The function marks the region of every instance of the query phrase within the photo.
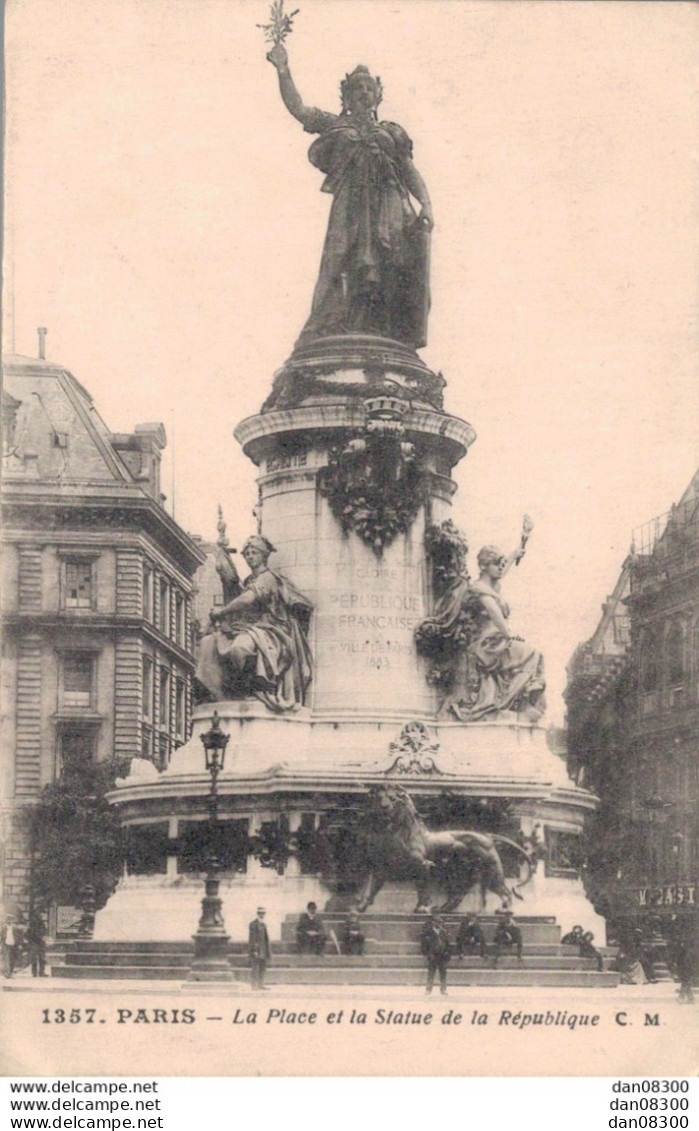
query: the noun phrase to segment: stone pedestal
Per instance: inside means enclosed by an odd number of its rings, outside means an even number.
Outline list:
[[[430,410],[413,408],[397,397],[346,399],[248,418],[235,431],[247,454],[260,467],[258,504],[263,534],[277,547],[273,565],[307,595],[314,604],[311,644],[316,666],[308,704],[315,716],[403,718],[408,714],[434,714],[437,700],[425,680],[425,668],[414,647],[414,630],[427,614],[430,597],[424,538],[425,526],[447,518],[454,487],[449,471],[475,438],[472,428],[460,420]],[[409,529],[396,535],[377,552],[352,530],[344,533],[333,510],[325,485],[330,464],[352,440],[361,441],[381,400],[403,410],[399,421],[407,444],[413,445],[419,465],[420,503]]]
[[[418,807],[446,794],[475,806],[507,802],[522,834],[532,836],[536,825],[553,845],[578,836],[595,799],[569,782],[562,761],[549,750],[543,729],[507,712],[488,722],[466,724],[438,718],[438,699],[415,647],[414,630],[434,610],[433,579],[423,540],[427,526],[447,520],[455,487],[451,472],[476,437],[471,426],[441,410],[442,375],[431,373],[414,352],[390,342],[355,335],[321,342],[292,358],[278,375],[264,411],[240,423],[234,434],[258,469],[260,531],[277,548],[269,566],[287,577],[314,605],[309,637],[315,669],[307,701],[295,711],[275,715],[255,698],[200,706],[194,712],[193,735],[161,775],[133,772],[111,796],[126,826],[168,820],[173,845],[181,822],[205,819],[208,778],[203,768],[200,736],[210,727],[214,707],[229,741],[226,768],[219,780],[219,819],[246,822],[252,844],[269,823],[283,831],[284,848],[276,859],[248,856],[246,871],[220,875],[224,919],[234,939],[244,938],[258,903],[265,904],[270,935],[277,939],[285,916],[300,911],[309,900],[339,908],[351,900],[300,865],[296,843],[304,828],[314,828],[338,808],[361,807],[373,786],[405,785]],[[172,858],[164,875],[127,876],[97,920],[95,939],[186,939],[192,935],[201,880],[179,872]],[[577,921],[601,938],[602,924],[585,899],[578,872],[559,852],[558,864],[540,862],[517,907],[528,915],[559,915],[566,927]],[[415,906],[414,886],[386,885],[374,909],[405,913]],[[475,908],[478,901],[474,892],[461,906]],[[377,493],[373,476],[378,472],[384,488]],[[488,911],[500,902],[489,896]]]

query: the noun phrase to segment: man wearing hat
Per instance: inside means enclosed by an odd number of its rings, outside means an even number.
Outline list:
[[[271,951],[268,933],[265,921],[265,907],[257,907],[257,917],[249,924],[249,947],[248,951],[251,962],[251,989],[256,990],[265,990],[264,977],[267,965],[271,955]]]
[[[583,936],[583,929],[581,925],[574,925],[571,931],[570,931],[561,938],[561,945],[579,945]]]
[[[326,936],[323,922],[317,914],[317,904],[312,901],[307,904],[307,911],[301,914],[297,927],[297,944],[298,952],[318,955],[322,955],[326,944]]]
[[[467,914],[460,924],[456,940],[456,953],[459,958],[468,955],[477,954],[484,959],[486,955],[486,940],[477,915],[473,914]]]
[[[421,933],[421,949],[427,963],[427,974],[426,993],[431,994],[434,985],[435,975],[439,973],[440,985],[440,990],[443,995],[447,995],[447,965],[451,956],[451,941],[446,927],[440,915],[435,912],[430,912]]]
[[[502,916],[494,934],[495,952],[493,966],[497,967],[502,948],[515,948],[518,961],[522,962],[523,943],[521,929],[516,925],[512,912],[508,910],[503,913],[498,913]]]

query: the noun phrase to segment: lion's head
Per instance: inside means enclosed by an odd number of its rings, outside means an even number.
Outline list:
[[[404,787],[395,785],[376,787],[370,791],[370,806],[375,818],[382,826],[390,828],[395,834],[408,833],[417,825],[423,825],[410,795]]]

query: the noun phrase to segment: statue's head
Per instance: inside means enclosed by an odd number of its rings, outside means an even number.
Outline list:
[[[477,556],[477,561],[479,569],[482,573],[487,573],[501,571],[507,559],[505,554],[497,547],[493,545],[488,545],[481,548]]]
[[[341,81],[341,96],[343,113],[356,113],[365,110],[376,110],[382,100],[383,92],[380,78],[372,76],[368,68],[363,65],[359,65]]]
[[[261,535],[253,535],[245,541],[242,550],[242,555],[248,565],[252,568],[254,564],[267,561],[269,557],[275,550],[275,548],[270,541]]]

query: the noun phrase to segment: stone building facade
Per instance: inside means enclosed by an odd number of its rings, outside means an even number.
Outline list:
[[[3,361],[2,612],[2,783],[3,903],[6,910],[21,908],[26,900],[28,863],[13,819],[17,808],[31,803],[69,760],[146,757],[162,768],[190,733],[192,683],[191,606],[192,578],[204,555],[165,511],[160,490],[160,461],[166,438],[162,424],[139,424],[131,434],[112,434],[101,420],[89,394],[67,369],[40,359],[11,356]]]
[[[688,914],[696,916],[699,851],[699,471],[677,504],[667,513],[634,532],[632,548],[593,638],[578,648],[569,665],[567,687],[569,767],[574,777],[600,796],[600,806],[588,830],[587,884],[598,910],[619,923],[642,924],[647,920],[665,921]]]

